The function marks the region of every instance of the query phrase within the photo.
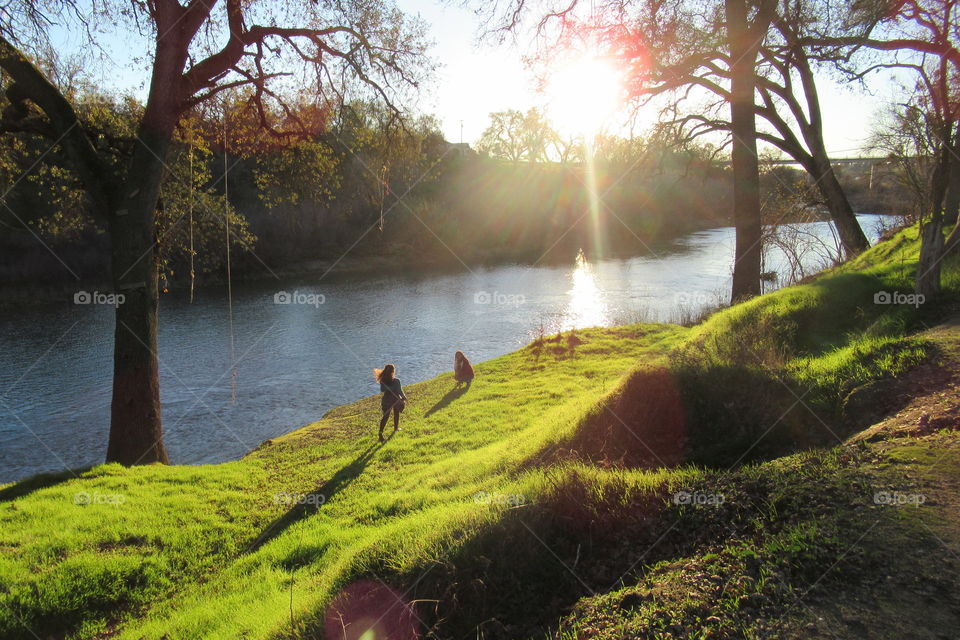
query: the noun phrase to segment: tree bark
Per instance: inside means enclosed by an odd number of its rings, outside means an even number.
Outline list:
[[[960,212],[960,156],[960,127],[958,127],[953,139],[951,152],[948,159],[948,167],[947,190],[944,205],[944,225],[949,226],[957,223]]]
[[[945,245],[943,233],[944,224],[943,205],[946,194],[950,152],[949,144],[944,144],[939,155],[930,180],[930,220],[922,225],[920,254],[918,261],[915,284],[915,292],[931,298],[940,291],[941,264],[945,256]],[[952,132],[948,129],[942,139],[950,141]]]
[[[852,257],[869,248],[869,242],[853,211],[845,192],[838,179],[830,161],[824,152],[821,157],[818,153],[814,155],[814,162],[819,180],[817,184],[819,190],[824,199],[841,242],[846,259]]]
[[[155,216],[166,159],[182,104],[180,90],[187,49],[176,30],[168,29],[158,42],[147,104],[137,137],[137,143],[126,173],[126,180],[111,218],[112,266],[115,291],[126,298],[117,306],[114,349],[114,379],[107,461],[128,465],[170,462],[163,443],[162,417],[159,390],[159,364],[157,346],[158,283],[155,244]]]
[[[725,0],[728,44],[732,61],[730,101],[732,142],[731,159],[734,180],[733,191],[736,243],[731,299],[733,303],[761,294],[761,261],[762,253],[759,167],[754,106],[755,69],[758,44],[751,41],[754,32],[749,28],[746,1],[742,0]]]
[[[170,462],[163,441],[157,345],[158,281],[153,233],[163,167],[159,159],[165,157],[170,137],[144,127],[140,135],[141,142],[131,162],[123,196],[113,216],[110,228],[112,243],[112,266],[115,291],[124,296],[123,304],[117,305],[114,348],[114,370],[110,433],[106,460],[127,465]]]
[[[808,121],[804,121],[802,108],[796,103],[791,105],[812,158],[814,170],[812,175],[826,203],[832,219],[835,225],[846,257],[849,258],[869,248],[869,242],[858,222],[847,197],[837,177],[827,152],[824,141],[822,111],[815,77],[805,50],[801,45],[792,50],[795,58],[794,66],[798,72],[807,104]],[[781,31],[786,36],[795,34],[786,28]]]
[[[944,248],[943,223],[941,216],[934,220],[928,221],[922,228],[921,248],[917,268],[916,284],[915,291],[929,299],[936,295],[940,290],[941,258]]]

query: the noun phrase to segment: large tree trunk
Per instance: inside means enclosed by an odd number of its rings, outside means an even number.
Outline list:
[[[941,266],[944,247],[943,224],[941,216],[937,216],[934,220],[928,221],[922,228],[921,249],[917,267],[916,286],[916,293],[921,294],[928,300],[940,292],[940,282]]]
[[[958,220],[958,213],[960,213],[960,156],[960,128],[959,126],[953,139],[952,148],[952,153],[949,154],[948,167],[947,190],[944,205],[944,225],[948,226],[956,224]]]
[[[167,154],[182,105],[178,90],[186,59],[186,46],[175,29],[165,29],[158,41],[149,95],[124,185],[111,220],[112,252],[112,267],[115,290],[126,298],[116,311],[113,393],[107,461],[126,465],[169,462],[163,442],[157,343],[158,283],[155,244],[155,216]]]
[[[799,73],[807,103],[809,120],[806,124],[798,117],[804,139],[809,149],[813,165],[811,175],[826,203],[840,239],[845,256],[849,258],[869,248],[869,242],[859,224],[831,163],[824,141],[822,113],[817,84],[805,50],[799,46],[794,52],[796,57],[795,67]],[[798,104],[797,110],[802,112]]]
[[[158,281],[154,240],[155,214],[164,167],[159,158],[165,158],[171,137],[147,123],[141,131],[140,140],[129,168],[127,183],[111,224],[113,276],[115,291],[125,297],[116,310],[113,393],[107,461],[126,465],[169,462],[163,442],[157,348]]]
[[[825,201],[841,242],[845,257],[849,258],[862,252],[869,248],[869,242],[853,211],[845,192],[842,187],[825,152],[814,154],[814,159],[817,183],[818,188]]]
[[[119,189],[81,126],[71,105],[19,50],[0,36],[0,65],[16,82],[17,106],[22,108],[22,98],[28,98],[43,109],[71,158],[90,196],[93,209],[108,222],[112,243],[112,268],[115,293],[123,296],[116,312],[113,397],[107,460],[130,464],[168,461],[162,440],[157,351],[157,275],[153,242],[154,218],[165,157],[179,109],[178,98],[172,88],[177,86],[186,56],[186,45],[175,40],[177,33],[161,28],[172,43],[158,50],[149,100],[125,184]],[[181,55],[170,50],[179,45]]]
[[[728,42],[733,63],[731,67],[731,95],[730,99],[732,140],[731,161],[734,180],[733,193],[736,242],[731,301],[736,302],[761,293],[761,259],[762,255],[759,174],[759,163],[756,148],[756,127],[754,107],[755,68],[758,43],[752,42],[747,17],[747,6],[744,0],[725,0]]]
[[[930,186],[930,219],[921,229],[921,244],[915,283],[915,292],[930,298],[940,291],[941,264],[945,256],[945,245],[943,233],[944,224],[943,205],[947,189],[947,182],[951,150],[948,144],[944,144],[931,177]],[[950,141],[952,132],[948,129],[942,139]]]

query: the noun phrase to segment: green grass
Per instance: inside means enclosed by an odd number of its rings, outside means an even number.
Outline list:
[[[911,292],[919,248],[916,228],[907,228],[856,258],[806,283],[785,288],[718,312],[696,327],[672,359],[672,368],[685,399],[694,449],[688,459],[717,467],[786,454],[800,446],[826,446],[867,425],[860,416],[847,412],[845,404],[850,393],[873,381],[895,378],[936,352],[933,345],[916,334],[939,321],[957,301],[960,290],[960,262],[956,256],[944,262],[942,298],[918,306],[875,304],[877,292]]]
[[[234,638],[248,632],[253,637],[271,637],[290,630],[290,585],[293,589],[295,624],[319,610],[345,582],[378,566],[397,571],[430,557],[456,534],[465,537],[496,520],[505,505],[477,503],[475,493],[510,493],[519,467],[538,452],[572,435],[579,417],[646,355],[667,351],[681,340],[687,330],[665,325],[582,331],[579,346],[551,340],[477,366],[477,381],[467,393],[455,392],[450,374],[412,387],[403,430],[382,447],[375,445],[378,400],[375,396],[334,410],[317,423],[268,443],[241,461],[214,466],[125,468],[107,464],[47,486],[35,481],[7,488],[8,497],[0,506],[0,581],[4,586],[0,610],[0,636],[15,638],[69,630],[81,638],[108,626],[119,626],[119,637],[142,638],[179,637]],[[298,509],[276,502],[302,494],[324,496],[320,509]],[[75,504],[77,494],[91,496],[93,504]]]
[[[704,474],[700,485],[728,496],[722,507],[664,505],[663,518],[674,523],[680,543],[666,553],[648,553],[645,569],[632,573],[619,587],[579,599],[571,613],[563,617],[548,637],[561,640],[682,637],[700,639],[842,637],[865,637],[853,630],[821,622],[823,610],[848,599],[853,602],[864,594],[886,593],[871,585],[891,573],[922,581],[932,572],[950,570],[932,527],[937,525],[932,508],[890,507],[874,504],[873,494],[888,485],[903,486],[904,476],[898,471],[873,472],[870,463],[879,457],[876,446],[838,447],[818,455],[802,454],[743,468],[731,474]],[[929,621],[913,620],[918,610],[905,606],[891,616],[919,637],[931,637]],[[960,457],[929,446],[920,448],[928,458],[955,463]],[[900,443],[889,449],[883,459],[895,460],[914,447]],[[877,617],[876,603],[867,596],[867,614]],[[913,605],[918,596],[900,591],[900,599]],[[903,637],[903,627],[881,637]],[[694,532],[720,530],[698,539]],[[933,549],[921,555],[919,549]]]
[[[381,579],[409,599],[440,600],[433,614],[421,613],[449,637],[476,636],[493,617],[518,621],[518,629],[490,632],[517,638],[579,602],[584,592],[565,565],[591,565],[587,581],[615,599],[649,567],[667,583],[691,571],[677,558],[736,574],[754,563],[749,554],[794,558],[797,567],[818,567],[836,532],[811,516],[789,491],[805,457],[760,462],[797,449],[834,443],[846,393],[870,381],[899,375],[931,353],[929,345],[912,334],[942,311],[934,305],[896,308],[872,304],[877,290],[908,290],[916,254],[916,231],[908,230],[821,278],[718,312],[696,328],[644,324],[586,331],[541,341],[477,366],[477,380],[469,392],[455,391],[450,374],[410,387],[403,432],[376,446],[377,396],[337,408],[312,425],[266,443],[240,461],[217,465],[123,468],[112,464],[0,486],[0,638],[66,637],[252,639],[319,637],[325,632],[324,612],[342,590],[363,578],[382,591]],[[713,511],[681,508],[670,496],[697,486],[722,486],[725,495],[746,497]],[[666,534],[677,517],[685,530],[676,543],[648,557],[636,553],[648,536]],[[705,539],[722,539],[731,521],[749,523],[751,535],[731,540],[704,558]],[[643,605],[639,621],[700,619]],[[837,453],[824,471],[840,492],[849,491]],[[686,466],[650,471],[607,468],[618,463],[656,467],[664,459]],[[947,299],[957,290],[956,260],[946,269]],[[744,583],[742,598],[763,587]],[[351,606],[341,595],[333,610]],[[724,468],[748,463],[730,475]],[[624,549],[625,535],[638,544]],[[307,495],[304,506],[289,502]]]

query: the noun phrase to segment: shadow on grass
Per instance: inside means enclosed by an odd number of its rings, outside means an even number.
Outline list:
[[[439,401],[425,412],[424,417],[428,417],[434,413],[443,409],[466,393],[470,385],[462,386],[462,387],[458,385],[449,390]]]
[[[288,511],[276,519],[267,526],[248,548],[247,553],[252,553],[280,534],[296,522],[317,512],[322,505],[330,501],[332,497],[351,483],[362,473],[366,466],[376,453],[386,443],[374,443],[369,446],[356,458],[336,472],[331,478],[309,493],[302,495]]]
[[[924,537],[923,547],[931,550],[921,568],[911,567],[911,553],[896,553],[898,569],[907,575],[927,575],[941,557],[936,539],[900,518],[862,510],[864,491],[873,477],[867,466],[850,468],[836,456],[808,460],[802,473],[789,468],[713,474],[701,478],[701,485],[730,498],[728,502],[709,509],[675,502],[669,482],[635,494],[610,477],[598,485],[570,470],[554,476],[550,488],[524,509],[507,509],[502,518],[455,548],[441,563],[415,565],[398,577],[409,601],[438,603],[421,614],[434,638],[582,637],[572,632],[578,623],[607,630],[595,638],[658,637],[669,627],[700,628],[707,613],[753,624],[776,609],[786,617],[798,595],[818,585],[831,597],[820,596],[820,602],[832,602],[855,588],[861,594],[855,602],[871,602],[871,591],[897,592],[883,580],[862,581],[865,572],[882,577],[890,571],[889,547],[894,538],[905,550]],[[709,566],[718,572],[717,589],[702,597],[689,587],[694,574]],[[762,591],[751,587],[757,575],[784,574],[783,591]],[[720,609],[716,593],[735,593],[741,587],[732,609]],[[721,570],[716,549],[722,549],[726,563]],[[765,609],[738,603],[761,600]],[[744,531],[756,532],[757,538],[740,538]],[[632,634],[615,629],[629,623]],[[840,637],[868,637],[851,632]],[[744,637],[730,633],[714,637]],[[954,579],[942,591],[954,588]]]
[[[76,478],[83,473],[91,469],[95,465],[91,465],[75,469],[52,473],[43,473],[35,475],[0,489],[0,503],[26,496],[35,491],[51,487],[66,481]]]

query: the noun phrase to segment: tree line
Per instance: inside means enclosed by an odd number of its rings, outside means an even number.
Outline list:
[[[345,257],[374,268],[387,262],[413,267],[461,266],[461,262],[570,260],[581,247],[624,255],[689,230],[725,223],[731,188],[729,171],[712,161],[716,150],[704,144],[677,145],[652,137],[628,139],[600,135],[591,146],[595,179],[604,207],[592,214],[578,143],[571,141],[554,160],[544,141],[549,128],[542,116],[521,118],[528,123],[535,121],[542,138],[525,131],[508,153],[496,141],[496,123],[513,119],[513,112],[490,114],[491,126],[475,150],[445,142],[435,119],[428,116],[400,120],[382,104],[361,100],[317,110],[313,105],[292,105],[290,115],[312,126],[311,131],[280,141],[259,127],[249,92],[233,91],[208,109],[192,111],[177,125],[164,166],[154,224],[155,256],[160,291],[194,290],[223,281],[229,248],[233,278],[270,278],[275,270],[319,268]],[[0,240],[8,259],[0,270],[0,284],[101,284],[110,278],[109,229],[91,210],[81,181],[64,152],[31,131],[6,132],[0,151],[0,180],[8,209],[0,209],[0,221],[10,230]],[[75,79],[70,83],[84,91],[75,98],[79,116],[103,138],[103,152],[120,165],[136,143],[133,124],[144,106],[133,98],[105,95]]]

